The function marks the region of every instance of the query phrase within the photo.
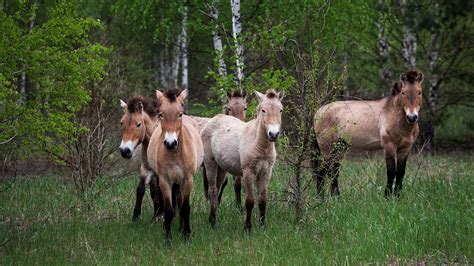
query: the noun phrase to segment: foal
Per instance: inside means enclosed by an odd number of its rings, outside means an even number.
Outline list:
[[[321,107],[315,115],[315,128],[318,144],[322,154],[325,166],[315,172],[318,183],[318,190],[320,190],[324,181],[324,172],[334,168],[332,176],[332,194],[339,194],[337,179],[340,156],[331,159],[334,144],[338,142],[348,144],[353,147],[364,150],[376,150],[383,149],[386,161],[387,181],[385,195],[390,196],[393,192],[393,185],[395,177],[395,194],[399,194],[402,188],[402,183],[405,172],[407,158],[411,149],[419,134],[419,127],[417,123],[422,102],[422,89],[423,73],[414,70],[400,75],[401,87],[397,84],[393,87],[391,96],[375,101],[337,101]],[[335,160],[335,164],[331,165],[326,162]]]
[[[237,176],[243,176],[246,195],[246,209],[247,213],[244,229],[251,231],[251,214],[254,206],[253,183],[256,182],[260,215],[260,224],[264,226],[268,187],[271,177],[273,165],[276,159],[276,152],[274,143],[280,134],[281,116],[283,107],[280,101],[280,94],[270,90],[265,94],[255,92],[259,101],[256,118],[246,123],[228,115],[218,115],[210,120],[201,135],[204,144],[205,154],[204,160],[209,186],[208,192],[211,206],[210,213],[210,223],[214,226],[216,222],[216,213],[218,197],[227,172]]]
[[[141,156],[140,179],[136,191],[136,202],[133,212],[132,221],[137,221],[141,213],[141,207],[145,191],[145,185],[150,184],[150,192],[154,205],[154,218],[163,213],[163,204],[161,192],[158,186],[156,177],[151,170],[148,164],[147,157],[147,150],[150,138],[153,132],[157,117],[159,105],[157,100],[138,96],[131,98],[126,102],[119,100],[124,113],[121,119],[122,133],[122,141],[119,149],[123,158],[130,159],[137,148],[141,143]]]
[[[184,101],[187,95],[187,89],[179,93],[175,90],[169,90],[164,93],[156,91],[157,97],[160,103],[159,116],[160,125],[156,127],[151,138],[147,154],[149,163],[154,172],[158,175],[160,188],[163,195],[164,203],[164,221],[165,237],[168,242],[171,238],[171,223],[175,213],[175,203],[179,192],[180,208],[180,231],[185,236],[189,236],[191,232],[189,221],[190,213],[190,195],[193,185],[193,176],[202,163],[203,159],[203,145],[198,131],[195,127],[195,122],[190,118],[183,115],[183,110]]]

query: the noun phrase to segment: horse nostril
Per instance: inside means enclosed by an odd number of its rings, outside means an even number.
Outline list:
[[[169,150],[174,150],[177,146],[178,142],[175,140],[174,140],[170,142],[166,141],[164,141],[164,143],[165,147]]]
[[[418,115],[407,115],[406,118],[409,123],[413,123],[417,121],[418,119]]]
[[[274,141],[278,138],[279,134],[279,132],[273,133],[275,132],[269,132],[269,136],[270,140]]]
[[[124,158],[130,158],[131,156],[131,150],[128,148],[119,148],[121,155]]]

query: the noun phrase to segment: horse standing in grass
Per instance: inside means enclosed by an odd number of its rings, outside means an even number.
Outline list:
[[[156,91],[157,97],[160,104],[159,113],[159,119],[160,125],[156,127],[151,138],[147,154],[149,164],[153,170],[158,176],[159,184],[164,200],[164,221],[165,237],[168,242],[171,238],[171,223],[175,213],[176,201],[179,200],[180,212],[180,231],[185,236],[189,236],[191,232],[189,220],[190,216],[190,196],[193,185],[193,176],[202,163],[203,159],[203,145],[195,121],[188,117],[183,115],[184,109],[183,110],[184,101],[187,96],[187,89],[180,93],[176,90],[169,90],[164,93]]]
[[[237,118],[242,121],[245,121],[247,105],[246,99],[247,93],[244,91],[237,90],[232,92],[230,91],[227,92],[227,103],[224,107],[224,114],[232,116]],[[236,204],[239,207],[241,207],[241,176],[234,176],[234,188]],[[204,193],[207,199],[208,197],[208,181],[206,175],[205,167],[203,167],[203,177]],[[220,191],[218,198],[218,202],[221,202],[223,192],[229,180],[226,177],[225,180]],[[205,124],[202,128],[201,132],[205,128]],[[206,123],[210,120],[210,118],[207,118]]]
[[[395,179],[394,189],[396,196],[400,193],[405,172],[407,158],[411,149],[419,134],[419,127],[417,123],[422,102],[422,89],[423,73],[414,70],[400,75],[401,85],[395,83],[391,95],[380,100],[374,101],[337,101],[321,107],[315,115],[315,127],[318,145],[323,157],[323,165],[315,170],[319,191],[323,187],[324,177],[329,172],[332,180],[331,189],[332,194],[339,194],[337,179],[338,178],[339,164],[342,154],[334,150],[340,150],[338,146],[344,146],[348,144],[353,147],[364,150],[383,150],[386,162],[387,182],[384,195],[389,196],[393,193],[393,184]]]
[[[205,152],[204,162],[207,173],[207,177],[209,184],[208,194],[210,201],[210,223],[214,226],[216,222],[216,212],[219,194],[228,172],[236,176],[242,176],[246,193],[246,208],[247,214],[244,228],[250,232],[252,226],[251,219],[252,210],[254,206],[253,183],[256,183],[258,195],[258,203],[260,214],[260,224],[264,226],[268,187],[271,177],[273,165],[276,159],[276,152],[274,143],[278,138],[280,131],[282,107],[279,94],[270,89],[266,94],[256,93],[259,102],[256,118],[246,123],[234,117],[225,115],[218,115],[210,120],[201,134],[203,140]]]
[[[132,218],[134,222],[139,219],[141,212],[141,207],[145,191],[146,185],[150,184],[150,192],[154,207],[154,214],[153,219],[163,213],[163,202],[161,192],[158,186],[156,177],[148,165],[147,156],[147,150],[150,138],[153,132],[156,123],[159,106],[157,99],[146,98],[138,96],[129,99],[126,103],[120,99],[120,103],[124,113],[121,119],[122,135],[122,141],[119,147],[120,152],[123,158],[130,159],[136,150],[140,150],[138,145],[142,144],[140,153],[141,157],[140,178],[136,191],[136,200]]]

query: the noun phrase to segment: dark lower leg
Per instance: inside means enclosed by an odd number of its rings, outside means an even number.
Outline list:
[[[265,225],[265,221],[266,203],[266,199],[260,199],[258,204],[260,216],[259,221],[260,225],[263,226]]]
[[[161,192],[159,188],[156,183],[152,182],[150,182],[150,192],[151,198],[153,202],[154,209],[154,213],[153,218],[155,218],[162,214],[163,212],[163,201]]]
[[[190,221],[190,208],[189,195],[185,196],[183,196],[182,205],[181,204],[180,215],[180,229],[181,233],[185,236],[189,236],[191,232],[189,219]]]
[[[254,205],[254,202],[253,197],[251,197],[247,196],[246,203],[246,220],[245,222],[244,229],[249,232],[251,231],[252,224],[251,223],[251,216]],[[248,192],[246,193],[252,193],[252,191]]]
[[[205,168],[203,164],[202,168],[203,178],[204,194],[206,199],[209,200],[208,190],[209,188],[209,183],[207,177],[206,169]]]
[[[386,158],[387,178],[387,183],[385,191],[385,196],[388,197],[392,195],[393,187],[393,182],[395,178],[396,172],[396,167],[395,158]]]
[[[239,176],[235,176],[234,179],[234,190],[235,194],[236,204],[238,207],[241,207],[241,177]]]
[[[179,185],[175,184],[173,184],[172,187],[172,203],[173,209],[176,209],[177,201],[178,201],[179,191]]]
[[[171,224],[175,213],[173,208],[171,204],[171,202],[167,202],[166,204],[165,202],[164,220],[165,238],[165,239],[168,243],[171,239]]]
[[[402,184],[405,173],[406,166],[406,162],[407,158],[404,158],[397,161],[397,167],[396,178],[395,187],[394,191],[396,196],[400,196],[399,195],[402,189]]]
[[[228,180],[225,176],[224,178],[224,181],[219,192],[218,201],[219,205],[221,203],[223,192],[228,182]]]
[[[331,176],[331,195],[334,196],[340,195],[340,193],[338,187],[338,180],[340,164],[339,162],[333,164],[333,172]]]
[[[143,180],[144,179],[141,179],[137,187],[136,192],[136,199],[135,208],[134,206],[132,221],[136,222],[139,218],[141,213],[141,207],[143,199],[145,192],[145,184]]]

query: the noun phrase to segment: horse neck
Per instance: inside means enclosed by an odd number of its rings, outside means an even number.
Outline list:
[[[272,150],[274,149],[274,143],[268,140],[268,139],[264,122],[261,116],[257,116],[257,117],[254,124],[256,127],[256,136],[254,145],[258,153],[264,155],[262,154],[267,154]]]

